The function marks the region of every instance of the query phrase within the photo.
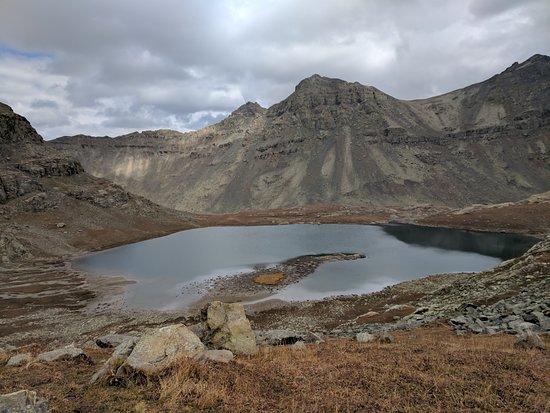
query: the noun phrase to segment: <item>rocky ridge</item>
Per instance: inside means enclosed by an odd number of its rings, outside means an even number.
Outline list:
[[[78,160],[47,144],[25,118],[13,112],[9,106],[0,103],[0,247],[0,266],[36,257],[54,257],[68,253],[86,250],[86,238],[99,229],[115,226],[143,226],[147,221],[149,225],[156,223],[161,226],[169,224],[183,226],[191,221],[191,216],[161,207],[141,197],[128,193],[119,186],[105,180],[88,175]]]
[[[122,136],[114,139],[79,136],[61,138],[51,143],[78,158],[92,174],[110,179],[131,191],[173,208],[206,212],[227,212],[321,204],[366,205],[372,207],[429,204],[457,208],[477,203],[486,204],[515,201],[550,189],[549,149],[550,145],[550,60],[548,56],[536,55],[522,63],[515,63],[503,72],[483,82],[433,98],[409,101],[398,100],[373,87],[315,75],[300,82],[289,97],[267,109],[249,102],[219,123],[195,132],[182,134],[172,131],[150,131]]]

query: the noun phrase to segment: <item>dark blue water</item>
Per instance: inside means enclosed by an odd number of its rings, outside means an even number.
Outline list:
[[[274,264],[302,255],[343,252],[365,253],[366,259],[325,263],[309,276],[277,293],[274,297],[286,300],[316,299],[343,294],[361,294],[379,290],[389,285],[431,274],[450,272],[479,271],[493,267],[503,260],[520,255],[535,243],[534,239],[511,235],[479,233],[455,230],[427,228],[407,225],[301,225],[238,227],[214,227],[190,230],[109,250],[79,259],[74,263],[77,268],[97,274],[123,276],[138,281],[127,289],[126,302],[130,307],[164,309],[185,307],[198,298],[184,287],[218,276],[251,271],[258,265]]]

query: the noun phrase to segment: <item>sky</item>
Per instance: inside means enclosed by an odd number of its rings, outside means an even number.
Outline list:
[[[183,131],[197,129],[220,120],[247,101],[256,101],[266,108],[290,95],[299,81],[315,73],[373,86],[399,99],[423,98],[443,93],[484,80],[502,71],[516,61],[521,62],[536,53],[550,55],[550,1],[546,0],[259,0],[158,0],[145,2],[132,0],[0,0],[0,100],[28,119],[45,139],[76,134],[115,136],[137,130],[172,129]]]

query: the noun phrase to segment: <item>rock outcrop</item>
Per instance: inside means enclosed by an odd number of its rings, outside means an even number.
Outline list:
[[[264,209],[312,204],[351,204],[375,206],[429,204],[454,207],[462,207],[476,203],[487,204],[518,200],[550,189],[549,149],[550,145],[550,56],[535,55],[521,64],[514,64],[503,72],[483,82],[436,97],[410,101],[398,100],[373,87],[315,75],[302,81],[288,98],[266,110],[253,102],[245,104],[221,122],[198,131],[185,134],[166,130],[128,134],[114,139],[79,136],[60,138],[53,143],[79,159],[91,174],[109,179],[129,190],[172,208],[204,212],[229,212],[251,209]]]
[[[105,180],[88,175],[77,158],[63,153],[57,148],[45,142],[25,118],[13,112],[9,106],[0,103],[0,266],[9,265],[36,257],[48,257],[70,253],[86,245],[100,233],[117,229],[120,233],[133,231],[147,233],[158,234],[157,228],[169,226],[186,227],[192,218],[187,214],[169,210],[141,197],[128,193],[119,186]],[[51,222],[64,223],[63,231],[57,231]],[[102,245],[91,245],[95,250]]]

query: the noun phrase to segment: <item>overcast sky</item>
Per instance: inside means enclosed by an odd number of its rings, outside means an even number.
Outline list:
[[[136,130],[167,128],[182,130],[196,129],[219,120],[247,101],[256,101],[266,108],[288,96],[300,80],[315,73],[374,86],[397,98],[410,99],[428,97],[481,81],[536,53],[550,54],[550,0],[402,0],[386,1],[352,0],[159,0],[143,2],[132,0],[0,0],[0,100],[28,118],[45,139],[79,133],[114,136]]]

